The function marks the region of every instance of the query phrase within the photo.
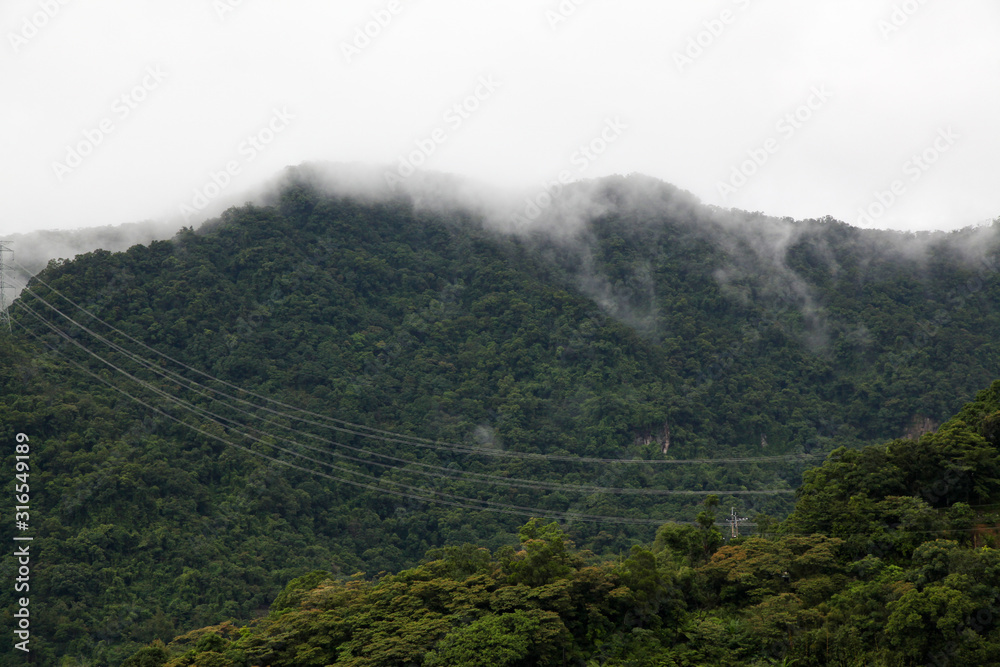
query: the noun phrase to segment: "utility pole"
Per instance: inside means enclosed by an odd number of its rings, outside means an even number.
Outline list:
[[[733,506],[731,509],[731,515],[729,522],[731,529],[731,537],[734,538],[739,537],[739,523],[750,520],[746,517],[738,517]]]
[[[12,242],[6,241],[0,241],[0,326],[5,326],[10,332],[11,328],[11,323],[8,310],[6,275],[7,268],[6,255],[9,252],[13,256]]]

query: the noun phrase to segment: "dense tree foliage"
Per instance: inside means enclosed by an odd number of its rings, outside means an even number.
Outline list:
[[[924,487],[889,486],[868,468],[873,460],[902,441],[870,447],[848,456],[838,451],[821,467],[809,471],[796,510],[774,535],[734,539],[724,545],[712,520],[699,527],[666,524],[651,546],[633,546],[628,557],[609,562],[574,548],[557,525],[530,521],[519,531],[520,545],[491,551],[471,545],[433,550],[419,567],[369,581],[313,573],[292,581],[276,599],[267,617],[240,629],[228,624],[201,629],[139,653],[127,665],[309,666],[484,665],[885,665],[994,665],[1000,647],[1000,485],[984,488],[977,511],[962,502],[938,502],[936,514],[922,496]],[[1000,403],[1000,380],[940,430],[919,440],[920,449],[930,458],[949,461],[969,474],[968,457],[997,460],[1000,448],[988,441],[978,452],[965,448],[973,435],[989,429]],[[902,458],[886,467],[905,480],[926,470],[920,458]],[[845,497],[865,499],[863,518],[847,504],[832,500]],[[826,521],[829,529],[797,534],[810,521]],[[967,487],[963,475],[947,483]],[[705,511],[711,513],[715,499],[708,499]],[[914,522],[911,515],[933,515]]]
[[[644,543],[655,545],[628,557],[631,569],[601,570],[615,590],[629,589],[628,630],[607,656],[673,645],[672,625],[692,603],[710,604],[706,585],[688,598],[684,584],[723,543],[713,525],[734,506],[763,525],[792,511],[792,493],[741,494],[753,490],[792,491],[808,465],[836,449],[830,463],[809,475],[783,541],[822,531],[838,558],[880,545],[882,559],[916,557],[916,531],[975,527],[980,505],[995,496],[998,411],[966,414],[917,440],[1000,373],[997,241],[984,230],[924,237],[857,230],[831,220],[796,222],[704,208],[676,189],[635,176],[581,185],[589,213],[571,234],[540,228],[501,233],[473,208],[422,205],[414,196],[355,197],[314,186],[307,170],[296,170],[269,203],[234,208],[199,229],[120,253],[100,251],[49,264],[12,308],[13,332],[0,332],[0,437],[26,432],[32,439],[37,594],[47,602],[34,619],[39,659],[116,665],[139,647],[198,628],[263,615],[287,581],[300,581],[277,606],[293,610],[320,581],[295,579],[323,570],[333,585],[368,596],[381,573],[413,568],[429,550],[472,543],[484,550],[449,556],[449,582],[490,575],[499,587],[544,588]],[[457,663],[476,646],[513,665],[555,645],[578,657],[593,651],[557,608],[512,603],[501,612],[450,619],[448,608],[418,622],[441,629],[432,664]],[[614,463],[623,459],[760,458],[791,458],[677,465]],[[792,541],[775,548],[782,558],[819,558],[816,545]],[[811,601],[847,575],[825,568],[813,594],[778,590]],[[532,516],[558,520],[585,554],[540,524],[523,525]],[[401,434],[381,439],[329,418]],[[726,575],[721,561],[697,575],[719,583]],[[676,575],[679,598],[652,591]],[[153,645],[134,661],[157,662],[165,649]],[[718,584],[718,605],[740,594]],[[9,590],[0,601],[8,617],[14,608]],[[581,514],[613,517],[618,521],[584,521]],[[767,603],[798,609],[788,596]],[[720,511],[701,503],[713,491]],[[903,436],[884,448],[858,448]],[[235,386],[284,403],[266,403]]]

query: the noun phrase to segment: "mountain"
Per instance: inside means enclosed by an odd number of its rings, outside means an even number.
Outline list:
[[[561,522],[581,547],[605,557],[650,540],[666,520],[695,521],[710,494],[745,515],[787,516],[804,470],[830,453],[933,430],[1000,374],[998,225],[948,234],[906,234],[855,229],[830,219],[801,221],[709,208],[670,185],[637,175],[581,183],[515,200],[445,177],[417,175],[392,189],[377,174],[343,166],[307,165],[286,171],[261,198],[167,240],[50,263],[11,308],[12,332],[3,334],[0,423],[8,443],[20,432],[31,439],[33,548],[42,554],[33,572],[43,606],[33,618],[34,648],[43,659],[73,657],[86,664],[117,664],[140,646],[200,627],[263,614],[287,581],[319,569],[337,577],[410,568],[431,549],[472,542],[492,550],[518,542],[518,531],[531,516]],[[12,616],[17,602],[9,591],[2,607]]]

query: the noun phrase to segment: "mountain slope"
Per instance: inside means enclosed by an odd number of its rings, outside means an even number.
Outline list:
[[[227,624],[201,629],[142,650],[125,665],[181,667],[193,664],[294,666],[317,665],[389,666],[398,664],[459,666],[572,664],[757,665],[793,662],[804,665],[852,665],[995,664],[1000,645],[1000,625],[996,617],[1000,576],[1000,380],[936,432],[921,439],[835,452],[822,466],[809,471],[794,514],[774,535],[734,539],[724,546],[709,517],[699,528],[666,524],[651,545],[634,546],[628,556],[605,562],[576,549],[558,526],[529,521],[519,533],[519,544],[491,551],[471,545],[430,551],[420,566],[369,583],[315,572],[290,582],[274,602],[267,617],[242,628]]]
[[[807,460],[797,456],[896,437],[914,422],[941,422],[1000,371],[996,237],[988,229],[926,238],[854,230],[834,221],[796,222],[707,209],[672,187],[638,177],[580,184],[533,226],[511,234],[494,226],[496,207],[438,196],[452,192],[450,182],[418,192],[366,193],[325,184],[323,169],[293,169],[266,202],[231,209],[198,230],[122,253],[94,252],[44,270],[13,309],[14,331],[4,342],[3,435],[30,434],[45,493],[37,496],[40,594],[53,603],[37,616],[39,641],[49,655],[74,655],[114,663],[142,643],[231,617],[248,618],[265,607],[285,581],[312,570],[377,573],[414,564],[429,548],[469,542],[500,548],[531,515],[565,520],[582,546],[609,554],[651,537],[653,526],[669,518],[693,520],[705,493],[720,492],[724,504],[783,517]],[[624,457],[657,460],[790,455],[787,459],[675,465],[614,463]]]

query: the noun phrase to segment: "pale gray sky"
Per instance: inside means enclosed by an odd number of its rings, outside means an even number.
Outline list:
[[[247,192],[289,164],[318,160],[397,164],[400,156],[411,156],[423,168],[465,175],[496,185],[537,187],[566,170],[576,179],[641,171],[691,191],[706,203],[800,218],[830,215],[852,224],[907,229],[950,229],[1000,217],[1000,4],[993,0],[492,0],[281,0],[10,0],[0,8],[3,142],[0,234],[179,217],[183,208],[197,224],[199,204]]]

